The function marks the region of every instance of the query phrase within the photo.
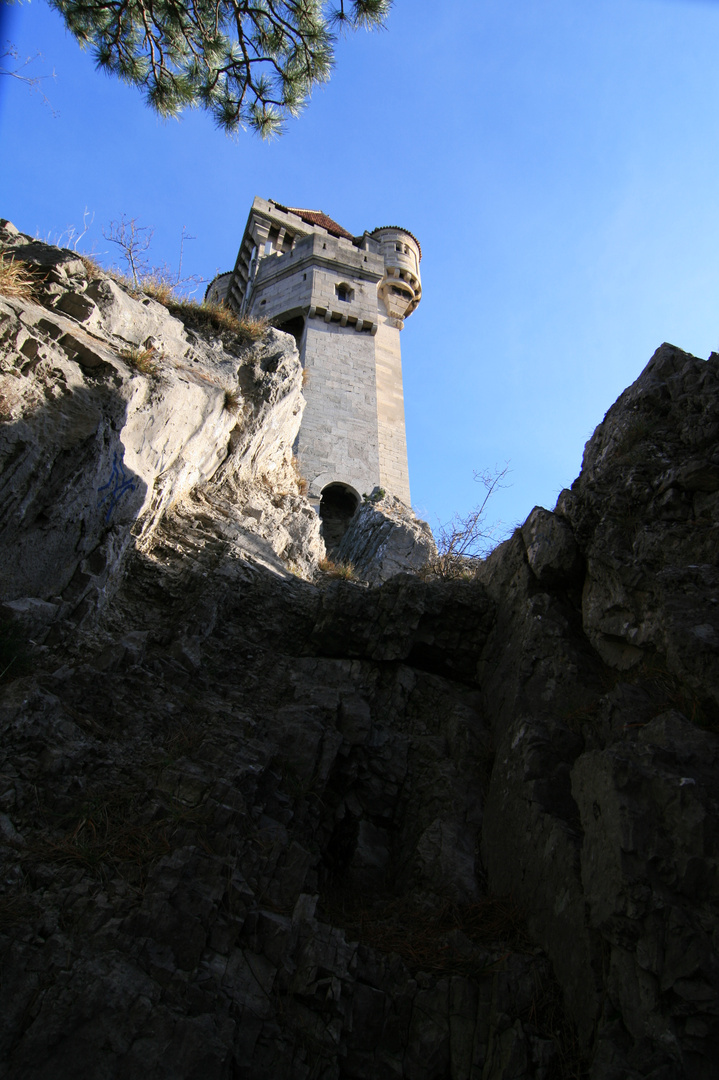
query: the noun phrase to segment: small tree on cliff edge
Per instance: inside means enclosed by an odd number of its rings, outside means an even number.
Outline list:
[[[144,89],[148,103],[163,116],[177,116],[188,105],[208,109],[218,126],[230,134],[247,127],[266,138],[281,131],[285,118],[299,114],[314,86],[328,80],[334,60],[336,32],[383,26],[393,0],[339,0],[339,6],[326,0],[105,0],[50,0],[81,45],[92,45],[98,67]]]

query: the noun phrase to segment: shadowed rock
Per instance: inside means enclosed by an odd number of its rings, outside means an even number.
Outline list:
[[[431,550],[425,530],[404,507],[366,503],[345,537],[363,577],[392,578],[374,589],[340,580],[318,588],[306,579],[322,553],[318,516],[297,491],[290,449],[301,410],[301,374],[291,338],[272,332],[252,349],[191,331],[160,306],[88,281],[73,254],[33,249],[32,260],[56,274],[36,303],[0,300],[4,423],[0,429],[2,616],[0,651],[0,1074],[7,1080],[310,1080],[541,1080],[582,1075],[598,1080],[714,1080],[718,1048],[719,754],[717,589],[719,356],[704,362],[665,345],[610,411],[587,446],[581,475],[552,512],[540,508],[465,581],[426,581],[398,570]],[[65,334],[94,334],[102,365],[89,369],[60,345]],[[146,346],[149,318],[157,341],[154,373],[138,369],[135,349]],[[11,248],[34,243],[7,228],[0,236]],[[94,308],[59,297],[91,290]]]

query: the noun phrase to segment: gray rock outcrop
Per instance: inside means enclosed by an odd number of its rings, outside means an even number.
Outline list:
[[[399,573],[420,571],[437,558],[437,550],[429,524],[416,517],[412,511],[396,497],[378,490],[360,504],[350,522],[337,550],[337,559],[341,562],[350,563],[358,577],[374,585],[378,585]]]
[[[193,329],[191,308],[184,323],[151,297],[134,295],[78,255],[29,240],[6,223],[0,230],[0,244],[7,258],[16,258],[34,268],[37,286],[32,300],[0,296],[0,335],[3,355],[0,542],[5,553],[0,571],[0,585],[6,601],[27,597],[62,603],[62,613],[94,610],[115,586],[129,542],[149,551],[159,522],[168,509],[192,518],[197,544],[213,543],[244,551],[279,570],[289,562],[299,572],[310,573],[324,553],[315,512],[299,494],[290,452],[302,417],[301,369],[292,337],[271,331],[252,349],[236,334],[218,331],[202,335]]]
[[[497,605],[498,619],[484,654],[484,693],[497,737],[497,755],[485,804],[483,852],[490,887],[513,895],[527,913],[529,933],[547,949],[582,1039],[592,1048],[592,1078],[712,1077],[716,1066],[719,971],[709,915],[716,900],[717,816],[715,759],[719,745],[716,564],[719,484],[714,476],[719,418],[719,356],[704,362],[665,344],[609,412],[586,447],[582,472],[570,491],[562,492],[553,515],[535,510],[521,531],[491,555],[480,576]]]
[[[719,1053],[717,592],[719,356],[704,362],[665,345],[609,412],[586,448],[582,474],[551,511],[540,508],[466,580],[443,581],[399,573],[375,589],[340,580],[316,586],[289,570],[290,558],[308,573],[321,551],[316,518],[292,483],[291,444],[299,379],[291,340],[275,333],[252,347],[199,331],[70,264],[73,258],[6,231],[6,241],[46,270],[38,304],[0,300],[4,354],[2,439],[4,620],[0,643],[0,1073],[3,1080],[310,1080],[541,1080],[588,1075],[594,1080],[711,1080]],[[138,371],[120,352],[149,338],[164,342],[155,374]],[[115,508],[97,505],[120,449],[132,491],[110,481]],[[225,390],[242,395],[242,411],[228,410]],[[145,310],[155,329],[134,331]]]

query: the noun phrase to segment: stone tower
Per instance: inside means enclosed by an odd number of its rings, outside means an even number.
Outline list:
[[[361,496],[378,486],[410,504],[399,331],[421,299],[420,269],[421,247],[412,234],[399,227],[381,227],[356,238],[322,212],[285,206],[255,197],[233,272],[215,279],[207,293],[211,299],[225,299],[237,312],[266,318],[272,325],[295,335],[306,376],[304,392],[307,403],[295,450],[302,473],[309,481],[309,496],[319,507],[327,529],[330,517],[352,514]]]

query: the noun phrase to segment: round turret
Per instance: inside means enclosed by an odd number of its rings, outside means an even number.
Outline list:
[[[420,244],[410,232],[397,226],[389,226],[376,229],[369,235],[380,244],[385,266],[385,274],[378,288],[379,294],[384,302],[388,315],[401,321],[412,313],[420,302],[421,296],[420,262],[422,254]]]
[[[205,292],[204,300],[208,303],[221,304],[226,301],[232,277],[232,271],[218,274],[209,284]]]

